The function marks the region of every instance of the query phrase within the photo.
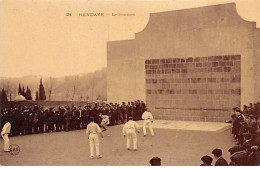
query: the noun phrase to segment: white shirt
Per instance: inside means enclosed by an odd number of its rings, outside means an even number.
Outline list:
[[[126,130],[129,129],[134,129],[135,131],[139,131],[140,126],[134,121],[133,120],[129,120],[124,126],[122,131],[124,136],[125,134],[126,136]]]
[[[10,133],[11,127],[11,125],[8,121],[7,124],[6,122],[4,126],[3,126],[1,134],[6,134]]]
[[[100,128],[96,123],[92,122],[89,124],[88,124],[86,132],[86,134],[94,134],[101,133],[101,129]]]
[[[105,115],[101,115],[99,116],[103,119],[101,120],[107,124],[109,124],[109,116]]]
[[[147,111],[145,111],[142,115],[142,119],[146,120],[151,119],[149,120],[153,121],[153,117],[151,113]]]

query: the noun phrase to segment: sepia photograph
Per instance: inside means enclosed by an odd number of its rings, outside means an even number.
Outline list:
[[[260,161],[260,0],[109,0],[0,0],[0,166],[260,166]]]

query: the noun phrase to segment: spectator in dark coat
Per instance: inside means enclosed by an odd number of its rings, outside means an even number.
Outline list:
[[[213,150],[212,153],[214,156],[216,160],[215,166],[228,166],[228,164],[226,160],[222,157],[222,150],[217,148]]]
[[[233,120],[232,130],[232,134],[236,137],[239,133],[240,127],[241,127],[240,122],[237,116],[235,114],[231,116]]]
[[[252,146],[251,148],[252,152],[248,155],[248,165],[251,166],[259,166],[260,164],[260,160],[258,152],[257,154],[258,148],[258,146]]]
[[[247,164],[247,153],[242,146],[235,146],[231,148],[227,151],[229,151],[231,156],[230,157],[231,161],[229,165],[232,166],[246,166]]]

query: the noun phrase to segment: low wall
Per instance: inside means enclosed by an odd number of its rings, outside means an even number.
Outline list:
[[[64,106],[62,107],[67,106],[73,106],[71,105],[79,106],[79,105],[83,106],[89,103],[90,103],[92,102],[82,101],[10,101],[9,103],[8,101],[7,107],[17,106],[21,106],[24,105],[29,106],[31,105],[32,106],[36,104],[43,107],[55,107]]]

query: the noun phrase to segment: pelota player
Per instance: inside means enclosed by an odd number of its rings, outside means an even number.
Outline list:
[[[152,114],[146,109],[148,108],[143,109],[146,111],[142,114],[142,119],[144,119],[143,128],[143,133],[145,137],[147,135],[146,128],[148,125],[151,135],[154,136],[154,132],[152,127],[153,119],[154,121]]]
[[[133,119],[130,115],[129,120],[124,126],[122,131],[123,133],[124,138],[126,135],[126,141],[127,139],[126,146],[127,150],[130,150],[130,142],[133,142],[133,150],[136,151],[137,151],[137,133],[140,133],[139,128],[141,127],[134,121],[133,120]]]
[[[102,129],[102,133],[103,132],[108,130],[107,125],[111,124],[110,123],[109,116],[100,114],[100,118],[102,118],[101,124],[100,125]],[[107,136],[110,136],[110,134],[107,134]]]
[[[94,123],[94,118],[92,117],[90,117],[90,122],[87,127],[86,133],[88,136],[89,141],[90,145],[90,158],[93,159],[94,159],[94,150],[96,150],[96,154],[98,158],[102,158],[101,154],[100,156],[99,146],[99,142],[98,135],[99,133],[102,138],[103,138],[103,137],[100,127],[99,128],[98,124]]]
[[[11,127],[11,120],[7,120],[7,121],[3,127],[1,133],[1,135],[4,141],[4,152],[10,152],[10,151],[9,147],[10,143],[8,135],[10,133]]]

